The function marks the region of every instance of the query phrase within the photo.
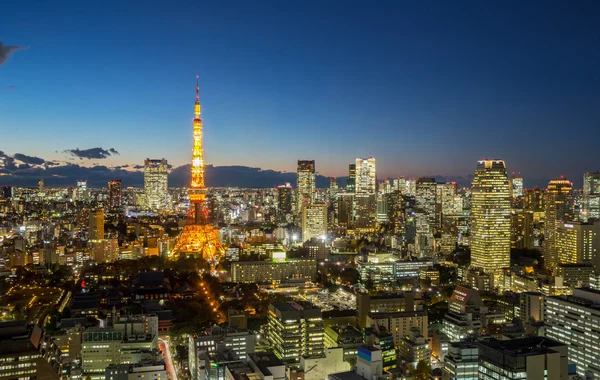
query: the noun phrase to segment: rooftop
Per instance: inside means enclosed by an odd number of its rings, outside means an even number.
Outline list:
[[[537,355],[546,353],[554,347],[566,346],[564,344],[544,337],[529,337],[527,338],[504,340],[499,340],[493,339],[479,343],[483,346],[501,352],[506,356],[517,357]]]

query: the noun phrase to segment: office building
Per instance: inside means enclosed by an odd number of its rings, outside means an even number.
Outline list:
[[[600,172],[588,172],[584,174],[583,183],[583,201],[581,215],[582,220],[586,221],[590,219],[600,219]]]
[[[308,241],[314,238],[323,239],[327,234],[327,204],[313,203],[311,204],[304,204],[302,207],[302,242]]]
[[[233,262],[231,266],[231,274],[233,282],[242,283],[279,283],[309,281],[315,281],[317,272],[317,263],[316,259],[286,259],[275,261],[245,261]]]
[[[299,213],[302,212],[303,205],[310,205],[315,199],[315,160],[298,160],[297,167],[297,209]]]
[[[416,327],[421,331],[426,339],[428,336],[428,316],[426,311],[420,310],[416,311],[392,312],[368,313],[367,324],[368,327],[377,325],[385,328],[394,338],[395,345],[399,345],[402,338],[409,334],[411,328]]]
[[[545,202],[545,225],[543,249],[544,253],[544,265],[550,269],[554,269],[559,260],[556,244],[556,234],[559,223],[573,221],[573,215],[572,188],[572,183],[566,179],[550,180],[548,187]]]
[[[104,379],[109,380],[136,380],[145,379],[160,380],[168,378],[165,363],[160,361],[147,360],[134,364],[112,364],[107,367],[105,371],[105,375]]]
[[[511,192],[511,198],[515,198],[523,196],[523,178],[519,177],[514,177],[514,176],[510,178]]]
[[[153,211],[159,211],[165,209],[167,206],[168,171],[167,159],[151,159],[147,158],[144,163],[144,191],[146,206],[147,209]]]
[[[112,180],[108,182],[108,204],[111,209],[116,209],[122,207],[122,180]]]
[[[349,174],[347,182],[346,192],[349,193],[354,193],[356,189],[356,164],[349,164]]]
[[[524,249],[534,249],[534,213],[531,211],[519,209],[511,209],[511,248]]]
[[[479,379],[484,380],[511,379],[546,380],[568,380],[569,376],[567,352],[567,345],[551,339],[540,337],[532,337],[508,340],[491,340],[478,343],[479,355]]]
[[[356,193],[363,194],[377,194],[376,160],[372,157],[367,158],[357,158],[355,163],[356,173]]]
[[[48,380],[59,378],[55,371],[42,354],[42,348],[43,342],[42,337],[43,333],[41,328],[36,325],[31,325],[24,321],[6,321],[0,323],[0,380],[25,379]]]
[[[575,364],[577,373],[581,376],[590,376],[590,378],[600,378],[600,347],[598,343],[600,339],[600,291],[584,288],[579,289],[573,289],[573,295],[552,296],[546,297],[544,309],[545,336],[568,345],[568,361]]]
[[[445,356],[442,372],[442,380],[479,380],[479,350],[478,346],[472,343],[464,342],[455,342],[449,344],[448,351]]]
[[[293,215],[293,191],[292,186],[288,183],[286,183],[277,187],[277,219],[279,223],[284,223],[291,222],[290,216]]]
[[[104,210],[101,208],[93,210],[89,211],[89,240],[92,241],[104,239]]]
[[[271,344],[274,352],[282,361],[294,362],[299,360],[301,356],[314,357],[322,356],[324,353],[324,329],[321,309],[314,306],[307,302],[298,303],[300,302],[289,301],[280,303],[270,304],[269,308],[267,324],[267,338]]]
[[[360,293],[356,295],[356,299],[357,303],[356,308],[358,315],[358,326],[362,329],[371,326],[367,324],[367,320],[369,313],[402,312],[415,310],[415,305],[414,294],[410,292],[397,294],[389,294],[376,296],[372,296],[367,293]]]
[[[426,338],[421,333],[420,329],[414,327],[410,329],[408,334],[400,340],[399,349],[399,357],[415,369],[418,363],[418,362],[422,360],[427,362],[431,362],[431,348]]]
[[[357,158],[355,162],[356,173],[355,186],[355,227],[359,229],[372,229],[376,226],[377,212],[377,190],[376,161],[374,157],[368,158]]]
[[[202,333],[197,336],[190,336],[188,341],[189,365],[190,372],[192,375],[192,379],[197,379],[201,378],[201,373],[204,366],[204,362],[208,354],[216,353],[220,347],[230,350],[235,354],[237,358],[244,360],[248,359],[248,355],[255,352],[256,337],[252,332],[246,329],[236,328],[221,328],[216,325],[209,330]]]
[[[338,226],[348,229],[354,229],[354,213],[355,215],[354,206],[354,193],[347,192],[345,193],[339,193],[337,200],[337,210]]]
[[[478,163],[472,186],[471,233],[471,265],[482,269],[497,274],[503,269],[510,266],[510,256],[511,236],[510,213],[511,209],[510,198],[510,192],[505,163],[501,160],[483,160]]]
[[[544,295],[539,292],[524,292],[519,294],[520,302],[519,307],[520,313],[519,317],[523,323],[536,322],[540,322],[544,321]]]
[[[339,191],[339,188],[336,177],[330,177],[329,180],[330,181],[329,188],[329,198],[331,203],[334,203],[337,198],[337,195]]]
[[[343,326],[339,325],[333,325],[331,326],[327,326],[324,331],[324,342],[325,348],[330,348],[341,347],[343,350],[343,360],[348,361],[356,359],[358,347],[364,343],[363,333],[355,327],[351,325],[347,325]]]
[[[578,221],[560,222],[556,222],[555,243],[556,254],[558,259],[557,264],[580,264],[596,262],[600,246],[600,221],[591,221],[587,223]]]
[[[418,178],[416,182],[415,213],[416,236],[415,237],[415,251],[421,257],[430,256],[434,250],[434,233],[436,228],[437,192],[437,185],[435,179],[431,178]]]

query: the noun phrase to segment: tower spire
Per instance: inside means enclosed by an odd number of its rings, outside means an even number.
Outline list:
[[[197,86],[196,84],[196,100],[199,101],[199,89],[198,74],[196,77]]]

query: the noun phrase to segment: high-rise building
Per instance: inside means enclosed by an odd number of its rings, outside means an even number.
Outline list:
[[[600,246],[600,221],[596,222],[585,223],[576,221],[570,222],[561,222],[557,223],[556,228],[555,242],[557,259],[557,263],[570,264],[578,264],[589,263],[600,264],[599,260]]]
[[[89,211],[89,240],[99,240],[104,239],[104,210],[101,208],[93,210]]]
[[[168,168],[167,159],[151,159],[147,158],[144,163],[144,189],[146,205],[147,209],[154,211],[159,211],[165,209],[167,205]]]
[[[109,207],[113,209],[118,208],[122,206],[122,180],[112,180],[108,182],[108,199]]]
[[[436,225],[440,226],[444,217],[450,215],[460,215],[462,212],[462,202],[460,196],[457,196],[457,187],[456,182],[448,182],[444,183],[436,183]]]
[[[337,196],[339,189],[339,185],[338,187],[337,179],[334,177],[330,177],[329,192],[330,200],[333,204],[337,198]]]
[[[415,241],[415,249],[417,254],[421,256],[427,256],[431,255],[434,249],[434,231],[436,227],[436,201],[437,185],[434,178],[423,178],[416,179],[415,217],[416,232]]]
[[[544,311],[545,336],[568,345],[568,361],[576,365],[577,374],[586,378],[600,379],[600,347],[598,343],[600,339],[600,292],[587,288],[573,289],[573,295],[554,296],[546,297]]]
[[[298,213],[302,212],[302,206],[305,204],[311,204],[315,199],[315,188],[316,184],[315,173],[315,160],[298,160],[297,169],[297,209]]]
[[[355,188],[355,227],[359,229],[371,229],[375,227],[377,214],[377,190],[376,161],[374,157],[367,158],[357,158],[355,164],[356,171]]]
[[[305,241],[310,240],[313,238],[320,238],[327,234],[327,205],[315,203],[313,204],[307,204],[303,205],[302,214],[302,240]]]
[[[357,158],[355,163],[356,173],[356,193],[365,194],[376,194],[377,192],[376,160],[372,157],[367,158]]]
[[[337,209],[338,225],[345,228],[350,229],[354,229],[354,198],[355,194],[347,192],[345,193],[339,193],[337,201]]]
[[[195,117],[193,121],[193,143],[191,173],[191,182],[189,193],[191,211],[183,231],[179,237],[171,253],[172,256],[189,255],[198,256],[205,259],[214,267],[218,262],[219,257],[224,255],[225,251],[220,242],[218,230],[214,229],[209,220],[209,210],[206,203],[205,172],[205,164],[203,146],[203,125],[201,116],[201,108],[199,100],[199,92],[198,77],[196,77],[197,81],[196,92],[196,98],[194,108]]]
[[[523,178],[519,177],[516,177],[513,175],[510,180],[511,188],[511,196],[514,198],[518,197],[523,196]]]
[[[518,209],[513,209],[511,212],[511,248],[524,249],[533,249],[534,245],[534,237],[533,233],[534,221],[534,213],[530,211]]]
[[[493,339],[478,343],[479,353],[479,379],[485,380],[506,379],[504,380],[529,379],[569,380],[567,349],[566,344],[543,337],[531,337],[507,340],[497,340]]]
[[[350,193],[354,193],[356,189],[356,164],[349,164],[349,174],[347,182],[346,192]]]
[[[277,216],[278,222],[283,223],[288,222],[288,214],[290,217],[293,213],[293,187],[288,183],[286,183],[277,187]]]
[[[280,303],[270,304],[267,319],[267,339],[271,344],[274,352],[282,361],[294,362],[299,360],[301,356],[306,356],[310,357],[321,356],[324,352],[324,329],[321,309],[314,306],[307,302],[300,302],[290,301]]]
[[[455,342],[449,344],[448,351],[444,359],[444,365],[442,375],[442,379],[447,380],[478,380],[479,378],[478,370],[479,358],[479,349],[477,345],[467,342]]]
[[[75,199],[79,201],[87,201],[89,198],[89,190],[87,184],[87,180],[77,180],[76,182]]]
[[[548,186],[545,203],[545,220],[544,241],[543,245],[545,266],[553,270],[558,262],[558,256],[556,244],[556,231],[560,222],[568,222],[573,220],[572,183],[564,178],[555,180],[551,180]]]
[[[583,183],[583,202],[581,214],[582,220],[586,221],[590,219],[600,219],[600,172],[594,172],[592,173],[588,172],[584,174]]]
[[[503,160],[483,160],[478,163],[472,185],[471,234],[471,250],[472,266],[488,271],[497,273],[502,269],[510,266],[511,230],[510,216],[511,206],[510,192],[505,163]]]

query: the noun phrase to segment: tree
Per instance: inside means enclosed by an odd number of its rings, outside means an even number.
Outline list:
[[[414,380],[428,380],[432,370],[430,363],[424,360],[420,360],[417,365],[415,369],[411,371],[412,376]]]

